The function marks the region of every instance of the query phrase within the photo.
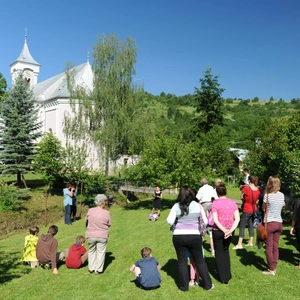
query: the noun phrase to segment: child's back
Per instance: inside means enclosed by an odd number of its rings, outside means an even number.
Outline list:
[[[25,237],[24,251],[23,249],[22,261],[30,263],[31,267],[33,268],[37,266],[38,265],[38,261],[36,255],[36,247],[38,240],[38,234],[39,230],[38,227],[33,227],[29,229],[30,233],[31,234]]]
[[[78,236],[76,239],[76,243],[71,246],[68,252],[66,260],[66,265],[68,268],[72,268],[76,269],[81,267],[81,266],[87,259],[87,251],[85,247],[84,246],[85,238],[82,236]]]
[[[152,256],[152,251],[149,247],[144,247],[141,251],[141,253],[142,259],[138,260],[135,264],[131,266],[130,271],[134,273],[136,277],[136,280],[140,283],[141,287],[145,288],[146,289],[151,289],[159,287],[159,286],[161,282],[161,277],[158,271],[160,268],[160,266],[157,260],[153,257]]]
[[[141,270],[140,277],[141,277],[139,281],[142,286],[146,288],[151,288],[159,286],[161,282],[161,277],[158,271],[157,265],[158,266],[159,265],[158,261],[153,257],[147,257],[142,259],[141,259],[135,263],[135,266],[139,267]]]

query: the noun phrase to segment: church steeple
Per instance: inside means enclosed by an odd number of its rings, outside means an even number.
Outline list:
[[[37,83],[37,79],[40,69],[40,64],[34,60],[29,51],[29,49],[27,43],[27,28],[25,28],[25,38],[23,48],[19,56],[15,62],[10,65],[10,67],[12,78],[12,82],[14,82],[15,78],[18,76],[19,72],[22,72],[28,83],[31,87]]]

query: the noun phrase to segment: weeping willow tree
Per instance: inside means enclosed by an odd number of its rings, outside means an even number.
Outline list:
[[[68,87],[71,95],[70,103],[72,110],[72,116],[65,117],[64,131],[66,135],[72,138],[74,143],[74,139],[84,141],[83,146],[92,143],[97,150],[98,160],[104,162],[105,174],[108,175],[109,161],[114,161],[124,154],[132,154],[139,153],[143,146],[146,133],[145,124],[147,124],[146,115],[143,107],[143,87],[133,83],[133,77],[135,74],[135,67],[137,52],[137,47],[134,40],[129,36],[125,41],[121,41],[113,34],[109,35],[101,35],[94,46],[93,51],[93,87],[90,91],[84,84],[80,85],[75,85],[75,79],[74,69],[70,64],[67,68]]]

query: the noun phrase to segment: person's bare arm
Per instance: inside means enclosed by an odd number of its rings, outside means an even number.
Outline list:
[[[130,268],[130,271],[134,273],[135,267],[134,263]]]

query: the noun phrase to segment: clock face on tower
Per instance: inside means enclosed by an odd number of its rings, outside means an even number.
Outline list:
[[[31,77],[32,73],[32,71],[30,70],[24,70],[24,74],[23,72],[24,75],[26,79],[27,77],[27,79]]]

